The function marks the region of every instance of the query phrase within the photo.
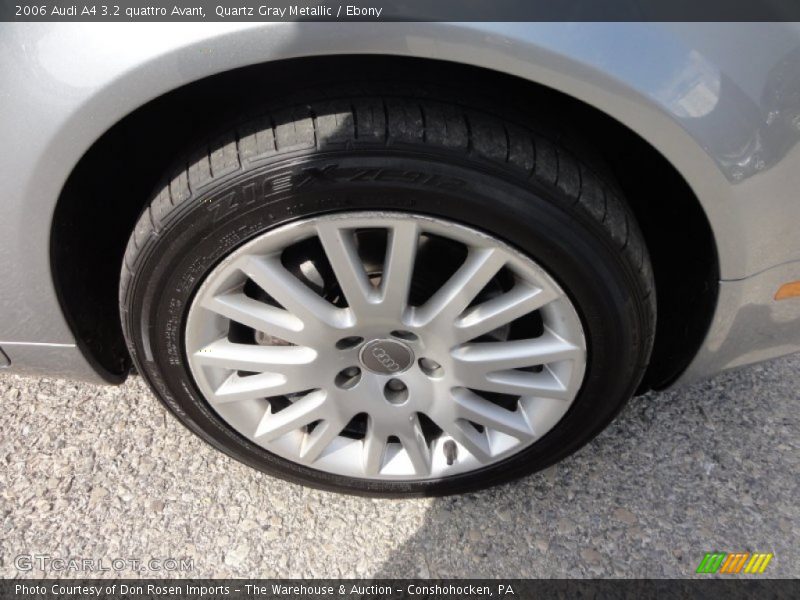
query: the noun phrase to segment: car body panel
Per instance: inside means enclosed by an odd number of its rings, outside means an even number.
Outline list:
[[[766,284],[781,276],[800,278],[794,262],[800,260],[798,184],[800,180],[800,159],[796,145],[800,130],[800,28],[794,24],[536,23],[284,23],[100,23],[0,23],[0,141],[0,183],[4,216],[0,223],[0,340],[16,371],[96,379],[100,377],[83,358],[58,303],[52,278],[49,250],[52,216],[60,193],[72,169],[91,145],[120,119],[152,99],[188,83],[238,67],[295,57],[344,54],[383,54],[431,58],[485,67],[545,85],[584,101],[620,121],[653,145],[682,175],[698,197],[711,225],[718,251],[722,284],[719,303],[708,341],[682,380],[688,381],[718,372],[720,360],[704,359],[727,323],[741,321],[741,357],[748,356],[747,331],[772,327],[773,319],[747,319],[752,304],[763,305],[768,313],[800,312],[800,299],[775,305]],[[740,364],[735,348],[722,364]],[[793,340],[780,346],[795,348],[799,330]]]
[[[774,300],[775,292],[784,282],[800,280],[800,261],[794,261],[768,270],[748,278],[734,281],[722,281],[720,285],[717,310],[706,339],[693,361],[677,380],[676,385],[689,384],[706,378],[710,375],[800,351],[800,298],[792,298],[778,301]]]

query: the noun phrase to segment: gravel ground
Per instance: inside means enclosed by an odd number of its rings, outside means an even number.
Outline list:
[[[192,558],[194,569],[188,573],[160,571],[152,576],[382,577],[688,577],[706,551],[762,551],[776,554],[766,573],[775,577],[800,577],[800,356],[746,369],[684,390],[635,398],[612,426],[577,454],[543,472],[516,483],[463,497],[393,501],[350,497],[306,489],[265,476],[213,451],[169,416],[138,377],[117,388],[5,375],[0,377],[0,577],[42,576],[41,571],[19,572],[14,563],[19,554],[98,559],[127,558]],[[136,572],[124,571],[116,575],[137,576]]]

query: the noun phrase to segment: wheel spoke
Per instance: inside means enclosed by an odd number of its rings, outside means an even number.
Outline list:
[[[326,408],[327,393],[323,390],[315,390],[297,400],[291,405],[276,413],[271,412],[271,408],[267,409],[257,427],[253,437],[263,441],[272,441],[292,431],[299,429],[327,416],[329,412]]]
[[[369,476],[375,476],[379,475],[384,463],[387,441],[388,436],[377,427],[374,419],[370,419],[368,423],[366,435],[363,441],[362,456],[362,463],[365,474]]]
[[[317,225],[318,236],[350,309],[358,315],[369,309],[371,305],[377,301],[377,292],[369,281],[362,261],[359,256],[353,231],[341,228],[335,222]]]
[[[241,292],[224,294],[202,300],[202,306],[224,317],[257,330],[293,343],[302,343],[303,337],[301,333],[304,328],[303,322],[299,318],[285,310],[273,307],[248,297]]]
[[[414,221],[397,223],[389,230],[384,268],[382,276],[382,289],[381,300],[382,310],[387,314],[402,317],[404,310],[407,308],[419,237],[419,227]]]
[[[465,385],[476,390],[518,396],[532,396],[568,400],[572,400],[573,392],[559,380],[546,366],[542,372],[534,373],[512,370],[497,372],[481,377],[477,376],[469,376],[465,378]]]
[[[453,391],[453,399],[457,407],[457,413],[460,417],[489,429],[501,432],[511,436],[521,441],[529,441],[533,439],[534,434],[523,413],[519,410],[511,412],[491,402],[464,388],[460,388]]]
[[[434,321],[452,323],[505,264],[506,258],[503,253],[494,248],[471,248],[465,261],[461,266],[424,305],[416,310],[414,317],[415,325],[420,326],[430,325]]]
[[[307,378],[303,379],[297,378],[291,380],[281,373],[263,373],[242,377],[234,372],[217,388],[211,400],[213,404],[223,404],[256,398],[263,398],[300,392],[309,388],[309,382]]]
[[[247,256],[241,261],[240,269],[266,292],[276,300],[288,311],[302,320],[309,328],[313,326],[340,327],[346,324],[341,310],[317,294],[286,269],[275,256],[265,257]]]
[[[528,284],[518,283],[509,291],[469,309],[454,323],[458,337],[462,341],[468,341],[484,335],[509,323],[525,315],[540,309],[560,296],[552,289],[544,289]]]
[[[193,357],[199,364],[243,371],[281,373],[288,378],[292,376],[302,376],[317,357],[317,352],[311,348],[296,346],[264,346],[234,343],[224,339],[220,339],[195,352]]]
[[[332,418],[326,419],[316,425],[312,431],[304,436],[299,454],[300,458],[308,463],[312,463],[319,459],[325,451],[338,436],[347,424],[347,420],[341,418],[338,413]]]
[[[564,360],[574,360],[583,356],[583,351],[576,346],[566,341],[547,329],[544,334],[537,338],[499,342],[491,342],[468,344],[455,349],[452,353],[453,358],[467,369],[479,371],[485,373],[542,365]]]
[[[414,471],[417,475],[427,476],[430,472],[431,458],[430,449],[423,434],[418,418],[415,416],[408,424],[400,429],[396,434],[413,467]]]

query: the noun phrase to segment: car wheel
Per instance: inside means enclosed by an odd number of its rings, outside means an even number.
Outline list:
[[[129,242],[122,272],[120,298],[123,327],[135,365],[162,401],[188,428],[223,452],[258,469],[303,484],[340,491],[384,495],[423,495],[462,492],[500,483],[541,469],[577,450],[606,425],[636,389],[646,367],[655,331],[654,283],[644,242],[632,214],[604,168],[535,133],[535,126],[521,118],[426,94],[422,98],[396,90],[387,93],[363,92],[317,100],[311,97],[235,126],[187,154],[142,215]]]

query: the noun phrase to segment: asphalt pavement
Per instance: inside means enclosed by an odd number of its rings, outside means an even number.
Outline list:
[[[105,577],[153,576],[171,577],[691,577],[705,552],[773,552],[765,577],[799,577],[800,568],[800,355],[745,369],[687,388],[635,398],[604,433],[566,461],[518,482],[465,496],[397,501],[346,496],[313,490],[277,480],[237,463],[203,443],[166,412],[137,376],[120,387],[97,386],[61,380],[0,376],[0,577],[93,576],[52,559],[87,559]]]

